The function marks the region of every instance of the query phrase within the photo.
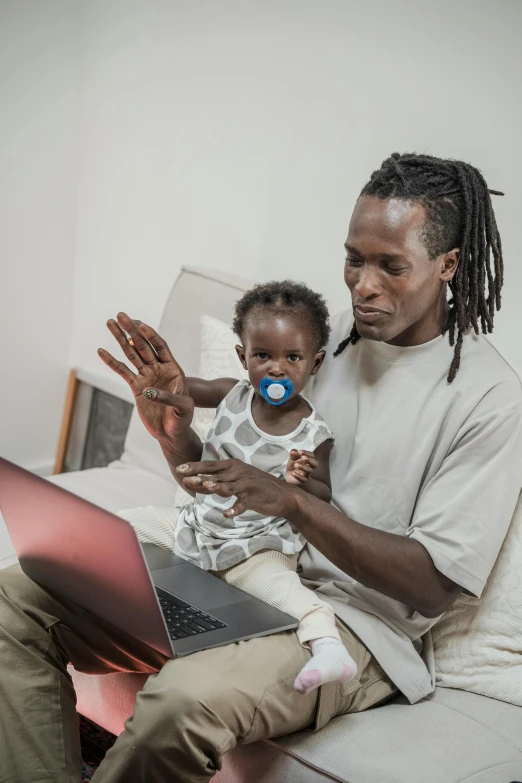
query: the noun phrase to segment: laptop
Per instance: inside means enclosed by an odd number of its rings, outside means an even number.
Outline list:
[[[121,518],[5,460],[0,457],[0,508],[22,569],[26,575],[56,595],[69,599],[169,657],[176,657],[238,641],[297,628],[297,620],[175,555],[157,547],[140,543],[132,526]]]

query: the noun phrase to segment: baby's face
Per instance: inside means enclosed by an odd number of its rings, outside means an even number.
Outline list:
[[[318,371],[324,357],[324,351],[317,351],[317,336],[315,331],[306,319],[295,314],[281,314],[254,310],[248,315],[243,336],[243,346],[237,346],[238,355],[248,372],[250,381],[257,392],[262,379],[267,377],[276,382],[286,378],[291,380],[294,388],[292,398],[301,393],[311,375]]]

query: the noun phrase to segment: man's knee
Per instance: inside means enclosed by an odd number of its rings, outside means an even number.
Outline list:
[[[188,731],[205,736],[214,728],[219,734],[228,733],[235,735],[241,733],[242,725],[251,722],[255,708],[254,700],[250,700],[246,694],[239,693],[230,680],[221,676],[219,671],[213,668],[203,667],[197,663],[198,653],[185,659],[168,661],[160,672],[150,677],[137,698],[137,714],[141,712],[146,719],[143,723],[147,728],[147,734],[152,735],[168,725],[171,736]]]
[[[202,707],[210,708],[214,705],[219,705],[226,696],[227,687],[216,671],[208,672],[186,659],[180,660],[169,660],[160,672],[150,677],[145,686],[144,690],[162,702],[162,708],[167,711],[171,711],[174,715],[197,711]]]

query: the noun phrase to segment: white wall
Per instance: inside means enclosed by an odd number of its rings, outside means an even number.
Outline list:
[[[75,364],[111,377],[96,355],[98,345],[112,346],[104,321],[121,308],[156,325],[167,293],[182,262],[232,270],[257,279],[287,276],[302,279],[328,295],[335,310],[349,301],[342,285],[343,243],[355,197],[373,169],[392,150],[413,150],[468,159],[482,168],[492,187],[506,191],[506,198],[495,202],[504,241],[507,284],[496,339],[522,367],[518,289],[522,283],[518,246],[522,55],[518,44],[522,7],[518,0],[451,0],[403,2],[344,0],[167,0],[0,0],[0,334],[0,453],[30,467],[53,463],[68,368]]]
[[[347,294],[342,285],[343,247],[349,216],[358,192],[370,174],[390,152],[411,150],[467,159],[482,169],[492,187],[506,191],[506,197],[495,201],[505,249],[507,279],[504,310],[498,318],[498,339],[522,367],[522,341],[517,340],[521,322],[517,290],[522,283],[517,239],[520,207],[520,146],[522,115],[520,97],[522,4],[516,0],[413,2],[329,0],[121,0],[90,0],[88,23],[86,136],[80,190],[72,361],[102,372],[95,350],[98,345],[110,346],[112,338],[105,334],[104,320],[121,309],[156,324],[168,290],[182,262],[234,270],[257,279],[288,276],[304,280],[327,294],[336,310],[347,304]]]
[[[72,301],[78,173],[78,124],[81,54],[78,4],[70,0],[48,0],[41,2],[1,0],[0,5],[0,438],[0,454],[28,467],[44,472],[52,463],[56,447],[69,365],[72,319]]]

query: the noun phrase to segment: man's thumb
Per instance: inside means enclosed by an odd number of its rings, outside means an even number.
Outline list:
[[[148,401],[175,408],[178,413],[183,414],[190,413],[193,409],[192,399],[187,395],[182,395],[174,394],[168,391],[151,388],[148,388],[143,391],[143,395]]]

